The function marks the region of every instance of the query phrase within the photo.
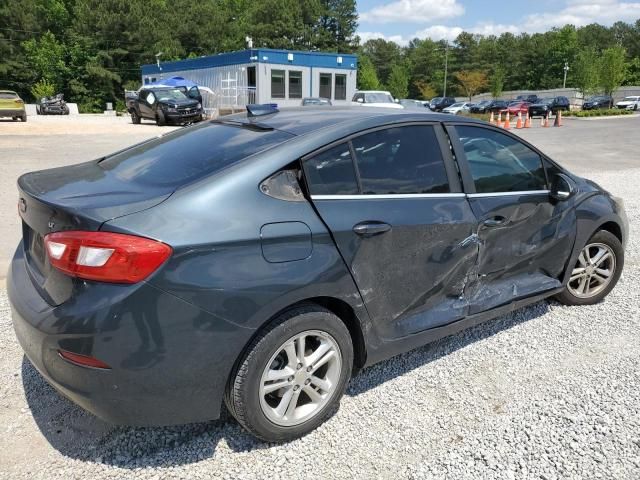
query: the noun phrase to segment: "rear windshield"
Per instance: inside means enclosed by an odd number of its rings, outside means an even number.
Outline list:
[[[273,130],[261,131],[239,126],[225,125],[213,122],[206,122],[196,126],[184,128],[113,155],[102,160],[99,164],[103,169],[111,171],[121,180],[145,185],[166,186],[177,188],[219,171],[236,163],[249,156],[279,144],[292,137],[289,133]]]
[[[13,99],[18,98],[17,94],[12,92],[0,92],[0,99]]]

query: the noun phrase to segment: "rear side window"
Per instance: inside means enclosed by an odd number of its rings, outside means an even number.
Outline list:
[[[477,193],[490,193],[543,190],[547,188],[545,174],[541,158],[537,153],[522,143],[509,136],[499,132],[479,127],[465,126],[455,126],[463,146]]]
[[[357,137],[352,141],[356,156],[363,194],[416,194],[445,193],[450,191],[445,167],[438,141],[432,126],[418,125],[389,128],[373,132]]]
[[[104,169],[110,171],[120,179],[144,185],[180,187],[205,176],[215,173],[252,155],[286,141],[292,135],[277,130],[257,131],[242,127],[208,122],[199,125],[182,129],[133,147],[104,159],[98,164]]]
[[[358,194],[358,185],[351,155],[348,143],[345,143],[329,149],[305,161],[304,166],[305,174],[311,195],[337,195]]]
[[[19,96],[15,93],[9,92],[0,92],[0,99],[17,99],[18,97]]]

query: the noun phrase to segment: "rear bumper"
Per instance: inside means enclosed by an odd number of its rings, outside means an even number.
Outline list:
[[[7,280],[15,333],[26,355],[33,365],[52,386],[78,405],[111,423],[130,425],[167,425],[197,422],[218,418],[226,382],[233,364],[252,332],[229,324],[176,297],[144,283],[131,286],[84,283],[69,301],[53,308],[40,297],[29,276],[20,246],[12,261]],[[96,357],[111,366],[110,370],[92,369],[71,364],[59,356],[59,349]]]
[[[26,114],[25,113],[25,109],[21,108],[23,109],[0,109],[0,117],[21,117]]]

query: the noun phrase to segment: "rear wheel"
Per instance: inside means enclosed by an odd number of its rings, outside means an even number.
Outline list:
[[[156,115],[156,122],[158,126],[162,126],[166,125],[166,119],[162,111],[158,111]]]
[[[131,110],[131,118],[132,124],[140,124],[141,122],[140,116],[138,114],[134,109],[132,112]]]
[[[225,398],[228,409],[241,425],[258,438],[268,441],[279,442],[292,440],[308,433],[327,420],[333,412],[343,394],[352,369],[353,359],[353,348],[349,331],[340,319],[324,308],[312,304],[295,308],[283,314],[253,341],[244,357],[237,366],[230,379]]]
[[[564,291],[557,295],[557,299],[561,302],[568,305],[587,305],[596,304],[606,297],[615,286],[621,274],[624,263],[624,251],[620,241],[615,235],[603,230],[596,233],[582,250],[572,271],[570,279]]]
[[[27,121],[27,117],[26,113],[21,116],[21,120],[22,122],[26,122]]]

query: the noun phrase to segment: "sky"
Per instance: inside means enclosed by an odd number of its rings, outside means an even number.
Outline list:
[[[435,40],[446,39],[453,41],[462,30],[487,35],[492,34],[499,35],[504,32],[518,33],[523,32],[542,32],[554,27],[569,24],[580,26],[595,22],[605,25],[610,25],[617,21],[635,22],[640,16],[640,1],[603,0],[599,1],[591,0],[358,0],[359,24],[358,33],[362,42],[372,38],[383,38],[403,44],[414,38],[431,38]]]

